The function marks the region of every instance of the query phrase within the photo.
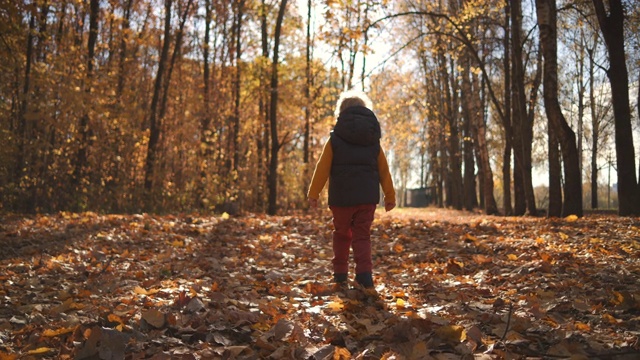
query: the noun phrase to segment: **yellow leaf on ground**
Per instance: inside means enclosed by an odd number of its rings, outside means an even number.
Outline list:
[[[436,329],[435,334],[442,340],[448,343],[452,344],[456,344],[466,339],[466,332],[462,326],[454,325],[447,325]]]
[[[56,350],[57,349],[46,347],[41,347],[36,349],[35,349],[27,352],[28,355],[36,355],[45,354]]]
[[[69,333],[74,331],[75,328],[61,328],[56,330],[48,329],[44,330],[42,334],[42,336],[49,337],[53,337]]]
[[[332,301],[327,306],[327,308],[335,312],[336,312],[340,311],[344,309],[344,305],[342,302]]]
[[[351,359],[351,353],[345,348],[341,347],[337,347],[334,349],[333,360],[347,360]]]
[[[142,295],[152,295],[157,293],[158,291],[157,289],[147,290],[141,287],[137,286],[133,290],[135,294]]]
[[[114,323],[118,323],[123,324],[123,320],[117,315],[113,314],[109,314],[107,318],[110,322]]]
[[[591,327],[587,324],[580,322],[576,322],[574,326],[578,330],[586,332],[590,332],[591,331]]]
[[[573,214],[572,215],[568,215],[570,216],[565,217],[565,221],[570,222],[574,222],[578,220],[578,216]]]

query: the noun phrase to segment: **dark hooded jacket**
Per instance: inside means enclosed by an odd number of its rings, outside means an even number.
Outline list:
[[[333,155],[329,183],[329,206],[352,206],[366,204],[378,204],[380,196],[380,177],[378,167],[378,156],[380,152],[380,143],[381,133],[378,119],[370,109],[360,106],[346,108],[339,116],[337,122],[330,136]]]

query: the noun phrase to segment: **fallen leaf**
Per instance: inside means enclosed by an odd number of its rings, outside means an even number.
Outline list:
[[[292,333],[294,329],[294,324],[291,322],[285,319],[281,319],[276,323],[274,331],[274,339],[277,341],[286,340]]]
[[[60,328],[56,330],[47,329],[41,334],[46,337],[53,337],[73,332],[76,328]]]
[[[141,287],[137,286],[136,286],[133,291],[135,294],[142,295],[152,295],[158,293],[158,290],[154,289],[150,290],[147,290]]]
[[[335,301],[333,301],[327,304],[327,308],[331,310],[331,311],[338,312],[344,309],[344,304],[341,302]]]
[[[56,351],[56,349],[47,347],[41,347],[36,349],[27,351],[27,354],[30,355],[41,355]]]
[[[163,328],[166,322],[166,318],[164,313],[155,309],[151,309],[143,312],[141,318],[145,321],[150,325],[156,328]]]
[[[574,325],[575,329],[586,332],[590,332],[591,331],[591,327],[587,324],[580,322],[576,322]]]
[[[570,215],[569,215],[564,218],[566,220],[564,221],[570,222],[574,222],[578,220],[578,216],[574,214]]]
[[[456,325],[446,325],[448,326],[443,326],[435,330],[435,334],[438,338],[447,343],[454,345],[466,339],[466,332],[462,326]]]
[[[399,309],[404,309],[406,304],[404,300],[400,298],[399,297],[396,301],[396,307]]]
[[[11,354],[0,351],[0,360],[14,360],[18,359],[17,355],[15,354]]]
[[[351,354],[346,348],[340,347],[336,347],[333,354],[333,360],[349,360],[353,357],[351,357]]]

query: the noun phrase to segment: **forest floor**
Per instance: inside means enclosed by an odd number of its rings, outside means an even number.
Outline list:
[[[180,215],[167,216],[72,213],[32,216],[0,215],[0,360],[13,359],[539,359],[640,359],[640,219],[603,215],[557,219],[522,217],[498,217],[439,209],[398,209],[388,213],[379,210],[372,228],[375,291],[364,291],[352,282],[350,289],[333,289],[331,282],[331,217],[329,212],[284,216],[245,215],[240,217]]]

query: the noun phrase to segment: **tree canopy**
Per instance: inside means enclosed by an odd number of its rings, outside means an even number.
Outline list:
[[[2,3],[0,34],[0,141],[0,212],[98,211],[103,212],[284,212],[305,207],[305,192],[314,163],[333,124],[333,108],[340,92],[354,87],[369,93],[383,128],[383,146],[388,151],[401,206],[412,191],[427,193],[433,205],[469,210],[478,208],[489,214],[547,214],[551,216],[581,215],[584,208],[618,208],[621,215],[640,214],[638,123],[640,63],[638,48],[639,11],[630,1],[569,1],[550,8],[547,1],[462,0],[450,1],[380,1],[112,0],[27,0]]]

